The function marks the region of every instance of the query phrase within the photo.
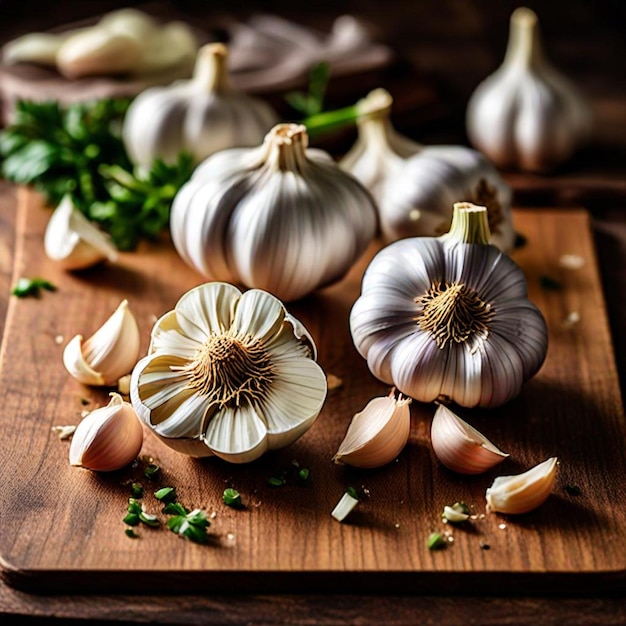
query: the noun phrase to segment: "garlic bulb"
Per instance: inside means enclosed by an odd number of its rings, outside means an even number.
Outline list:
[[[394,129],[389,119],[392,103],[392,96],[385,89],[376,89],[356,104],[359,116],[357,120],[358,136],[354,145],[339,163],[340,167],[354,176],[370,191],[376,200],[380,202],[384,181],[402,166],[404,160],[419,152],[423,146],[403,136]]]
[[[490,245],[486,208],[464,203],[456,203],[450,233],[438,238],[409,238],[390,244],[375,256],[364,274],[361,294],[350,312],[350,326],[353,340],[358,351],[367,360],[370,371],[379,379],[418,401],[453,401],[462,406],[494,407],[505,403],[519,394],[523,382],[536,373],[544,361],[547,349],[547,328],[542,314],[527,298],[527,286],[523,271],[507,255]]]
[[[395,459],[407,443],[410,432],[410,399],[399,396],[396,400],[394,390],[386,397],[378,397],[371,400],[362,411],[354,416],[348,428],[346,435],[333,459],[336,463],[340,463],[362,468],[374,468],[383,466]]]
[[[215,455],[229,462],[244,463],[256,459],[268,450],[284,447],[303,435],[313,424],[323,405],[327,390],[325,373],[315,361],[315,347],[312,339],[302,324],[289,315],[280,301],[266,292],[254,289],[243,293],[227,283],[206,283],[186,292],[174,308],[155,323],[148,356],[142,358],[133,370],[130,393],[132,403],[140,418],[171,448],[195,457]]]
[[[368,191],[351,176],[342,171],[327,153],[307,148],[308,138],[305,127],[293,124],[280,124],[272,129],[261,146],[254,149],[234,149],[219,152],[202,163],[174,198],[171,216],[171,235],[177,251],[186,262],[210,279],[227,281],[267,290],[283,301],[296,300],[323,286],[339,280],[364,251],[376,232],[377,222],[375,205]]]
[[[120,378],[130,372],[138,360],[140,345],[140,336],[137,323],[129,308],[127,300],[123,300],[111,317],[88,339],[84,341],[82,335],[76,335],[66,346],[63,353],[63,362],[69,373],[81,383],[96,386],[114,386]]]
[[[487,512],[494,511],[509,514],[522,514],[533,510],[542,504],[549,496],[552,491],[556,479],[557,457],[552,457],[520,475],[497,477],[490,488],[486,489]]]
[[[386,179],[380,195],[379,210],[382,234],[387,241],[416,236],[436,236],[444,234],[449,229],[452,217],[451,207],[457,202],[470,202],[487,208],[492,244],[506,252],[513,248],[515,237],[511,212],[511,190],[487,159],[477,151],[461,146],[428,146],[402,162]]]
[[[44,249],[49,258],[59,262],[62,267],[69,270],[74,270],[88,267],[107,259],[113,262],[117,261],[117,251],[107,235],[103,233],[75,208],[71,196],[67,195],[62,200],[49,219],[44,236]]]
[[[470,141],[499,167],[506,168],[514,167],[530,171],[548,171],[566,161],[590,136],[592,124],[591,109],[574,85],[550,64],[543,53],[536,14],[528,8],[518,8],[511,16],[509,41],[504,61],[500,68],[477,87],[468,104],[466,125]]]
[[[452,471],[463,474],[477,474],[485,472],[509,456],[500,450],[478,431],[463,420],[448,408],[440,404],[435,413],[431,427],[431,442],[434,453],[441,463]]]
[[[113,471],[121,468],[134,461],[141,449],[143,440],[143,430],[136,414],[131,405],[123,400],[117,393],[110,393],[111,399],[108,405],[90,412],[77,426],[72,439],[69,452],[70,464],[96,471]]]
[[[257,145],[277,120],[277,116],[269,105],[257,98],[250,97],[232,87],[228,78],[227,61],[227,48],[222,43],[204,45],[198,52],[193,78],[162,87],[151,87],[142,92],[131,104],[125,117],[122,133],[125,145],[132,160],[140,166],[150,167],[155,159],[160,158],[167,162],[175,162],[180,152],[185,151],[191,153],[197,162],[216,152],[227,148]]]

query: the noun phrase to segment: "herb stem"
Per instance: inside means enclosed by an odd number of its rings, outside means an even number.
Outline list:
[[[341,108],[323,112],[308,116],[302,122],[307,128],[309,136],[313,137],[348,125],[356,122],[360,115],[357,104]]]

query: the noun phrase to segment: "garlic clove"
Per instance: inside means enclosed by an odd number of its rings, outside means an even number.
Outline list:
[[[25,62],[46,66],[55,66],[57,52],[63,44],[67,36],[62,34],[42,33],[29,33],[7,43],[3,48],[2,61],[7,65],[12,65]]]
[[[81,213],[75,207],[70,196],[66,195],[52,214],[48,222],[44,237],[44,249],[49,258],[59,262],[65,269],[72,270],[87,268],[106,259],[112,262],[118,260],[117,251],[109,238],[96,227]]]
[[[491,487],[486,490],[487,512],[493,511],[508,514],[521,514],[533,510],[542,504],[549,496],[552,491],[556,479],[557,457],[552,457],[521,474],[512,476],[500,476],[495,479]]]
[[[99,386],[108,386],[116,384],[121,377],[131,372],[139,357],[140,337],[138,325],[132,313],[129,308],[127,300],[123,300],[111,317],[90,338],[83,342],[83,337],[79,335],[75,336],[67,345],[63,353],[63,361],[66,368],[73,377],[85,384]]]
[[[386,397],[378,397],[371,400],[362,411],[354,416],[348,428],[346,435],[333,459],[337,464],[345,464],[362,468],[373,468],[380,467],[394,460],[402,450],[408,441],[410,430],[410,398],[405,398],[400,394],[396,400],[395,389]]]
[[[132,462],[140,452],[143,440],[143,430],[140,422],[132,406],[123,400],[119,394],[112,392],[109,404],[91,412],[78,424],[74,433],[70,447],[69,454],[70,465],[82,467],[95,471],[113,471],[121,468]]]
[[[436,456],[442,464],[452,471],[463,474],[477,474],[485,472],[509,456],[500,450],[482,434],[449,409],[440,403],[432,420],[431,431],[431,443]]]

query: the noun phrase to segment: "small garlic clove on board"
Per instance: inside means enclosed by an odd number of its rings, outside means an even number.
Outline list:
[[[76,335],[66,346],[63,353],[63,362],[68,372],[81,383],[97,386],[110,386],[116,384],[121,377],[130,373],[139,358],[140,340],[139,328],[135,319],[129,308],[127,300],[123,300],[116,310],[100,329],[84,342],[82,335]]]
[[[557,457],[552,457],[522,474],[511,476],[496,477],[491,487],[486,490],[487,512],[493,511],[508,514],[521,514],[533,510],[542,504],[549,496],[553,488],[556,476],[557,464]]]
[[[113,263],[118,259],[117,251],[108,236],[103,233],[75,208],[70,195],[66,195],[52,214],[48,222],[44,237],[44,248],[47,256],[51,259],[57,261],[67,270],[75,270],[89,267],[107,259]]]
[[[80,422],[74,433],[70,447],[69,454],[70,465],[82,467],[95,471],[113,471],[121,468],[132,462],[140,452],[143,441],[143,430],[140,422],[132,406],[123,400],[119,394],[112,392],[109,404],[91,412]]]
[[[500,450],[483,435],[448,408],[440,403],[432,420],[431,431],[431,443],[435,454],[441,463],[452,471],[463,474],[477,474],[485,472],[509,456]]]
[[[396,400],[395,389],[386,397],[378,397],[371,400],[362,411],[354,416],[348,428],[346,435],[333,459],[335,463],[349,465],[362,468],[373,468],[380,467],[394,460],[402,450],[408,441],[410,430],[410,407],[411,399],[400,395]]]

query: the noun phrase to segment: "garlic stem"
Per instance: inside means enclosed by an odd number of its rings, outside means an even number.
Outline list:
[[[535,67],[543,62],[543,56],[537,15],[530,8],[520,7],[513,12],[510,21],[510,34],[505,57],[505,66],[510,63],[527,68]]]
[[[197,85],[201,85],[207,93],[217,92],[222,93],[232,90],[229,78],[227,65],[228,55],[227,47],[221,43],[210,43],[199,49],[193,75],[193,82]]]
[[[269,150],[266,160],[267,167],[274,170],[287,171],[297,171],[302,172],[307,166],[306,150],[308,143],[307,128],[303,125],[285,123],[276,125],[266,136],[265,143],[269,146]]]
[[[458,202],[453,205],[453,214],[452,221],[449,232],[444,236],[447,240],[460,243],[466,243],[488,245],[490,240],[490,233],[487,208],[479,206],[466,202]]]

